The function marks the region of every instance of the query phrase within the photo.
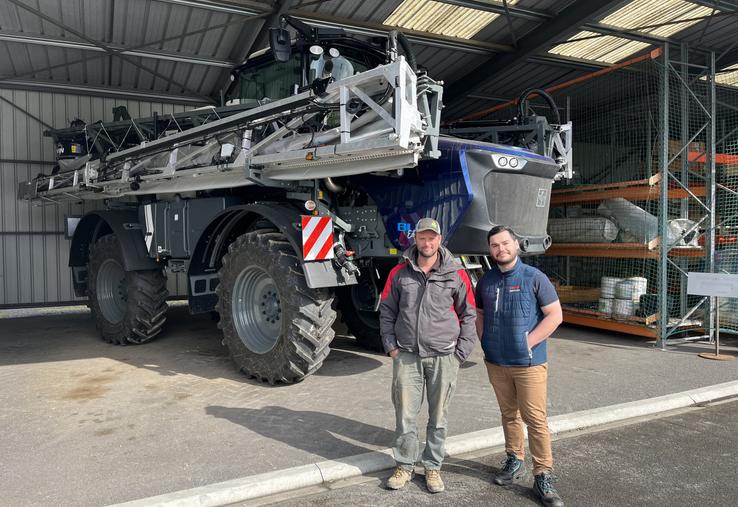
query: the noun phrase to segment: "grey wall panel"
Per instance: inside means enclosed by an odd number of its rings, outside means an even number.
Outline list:
[[[180,105],[55,93],[0,89],[0,160],[14,160],[14,163],[0,162],[0,306],[55,303],[75,300],[68,263],[69,242],[63,235],[65,216],[81,215],[95,207],[97,203],[51,205],[38,207],[16,199],[18,183],[32,178],[40,172],[48,172],[52,166],[16,162],[26,160],[54,161],[54,147],[51,139],[43,136],[44,127],[38,120],[54,127],[64,127],[77,117],[87,122],[112,121],[112,107],[124,104],[133,117],[149,116],[155,111],[164,114],[184,111],[190,107]],[[186,294],[186,284],[183,274],[169,274],[168,287],[172,295]]]

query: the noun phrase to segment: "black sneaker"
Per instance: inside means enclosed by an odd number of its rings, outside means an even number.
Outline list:
[[[534,490],[539,497],[542,503],[547,507],[564,507],[564,503],[559,495],[553,485],[554,479],[552,475],[548,472],[545,472],[534,476]]]
[[[525,465],[524,461],[519,460],[516,455],[508,453],[506,459],[502,462],[503,466],[501,470],[493,476],[493,483],[500,485],[510,485],[515,479],[519,479],[525,475]]]

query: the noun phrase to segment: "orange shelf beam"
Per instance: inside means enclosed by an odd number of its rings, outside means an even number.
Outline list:
[[[552,191],[551,206],[589,202],[595,202],[619,197],[634,201],[640,201],[658,199],[660,195],[660,188],[658,184],[662,178],[659,173],[647,179],[634,180],[602,185],[580,185],[573,188],[556,189]],[[690,197],[689,193],[681,187],[671,187],[668,193],[669,199],[680,199]],[[697,197],[705,197],[705,186],[694,186],[689,189]]]
[[[554,256],[592,257],[611,258],[659,259],[658,241],[654,240],[650,244],[634,243],[555,243],[546,251],[546,255]],[[700,257],[704,255],[703,247],[676,247],[669,250],[669,255],[679,257]]]
[[[738,155],[727,154],[717,153],[715,156],[715,162],[718,164],[738,164]],[[702,152],[696,152],[690,151],[688,154],[688,161],[691,162],[701,163],[705,163],[706,159],[706,153]]]
[[[657,329],[633,322],[621,321],[593,316],[571,310],[563,309],[563,320],[565,323],[579,325],[628,334],[646,337],[653,339],[657,339]]]

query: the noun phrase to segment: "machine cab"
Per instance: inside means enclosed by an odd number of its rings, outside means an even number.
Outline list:
[[[240,104],[257,106],[264,103],[285,98],[307,89],[318,79],[328,79],[339,80],[367,70],[387,62],[385,37],[365,40],[333,31],[329,34],[323,35],[319,32],[310,38],[302,36],[290,41],[290,48],[279,57],[275,58],[276,52],[272,49],[267,48],[254,53],[245,64],[234,68],[231,75],[232,82],[226,94],[227,105]]]

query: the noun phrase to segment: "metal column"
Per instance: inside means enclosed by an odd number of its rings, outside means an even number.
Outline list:
[[[670,73],[669,44],[665,43],[663,47],[663,68],[659,90],[660,116],[660,132],[661,136],[659,162],[659,170],[661,175],[659,205],[659,235],[661,239],[661,244],[659,249],[658,288],[659,312],[660,312],[658,345],[662,350],[666,350],[666,342],[668,335],[668,284],[667,272],[668,262],[668,246],[666,241],[668,225],[668,163],[669,155],[668,151],[669,137],[669,79]]]
[[[710,117],[707,132],[705,175],[706,179],[706,205],[710,208],[709,228],[705,237],[705,272],[714,272],[715,246],[715,234],[716,178],[716,166],[715,162],[716,144],[716,128],[715,124],[716,108],[715,63],[715,52],[710,52],[708,59],[709,73],[707,77],[709,90],[708,94]],[[715,338],[715,309],[715,297],[708,298],[704,321],[705,330],[711,343]]]
[[[680,114],[681,130],[680,137],[682,146],[686,145],[690,142],[689,133],[689,123],[690,117],[688,92],[685,86],[681,86],[680,101]],[[681,76],[684,83],[689,83],[689,51],[686,43],[682,43],[680,48],[681,50]],[[687,311],[687,303],[688,299],[687,288],[687,278],[681,274],[680,279],[680,302],[679,300],[680,315],[684,315]],[[686,153],[681,156],[681,170],[680,181],[684,183],[689,181],[689,177],[688,173],[689,167],[688,147]],[[680,200],[680,218],[685,219],[689,219],[689,196]],[[682,269],[686,270],[688,267],[688,261],[684,259],[680,259],[679,264]]]

